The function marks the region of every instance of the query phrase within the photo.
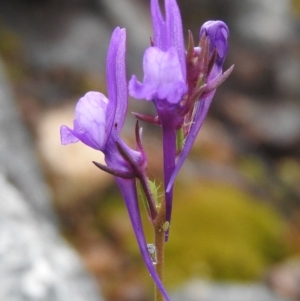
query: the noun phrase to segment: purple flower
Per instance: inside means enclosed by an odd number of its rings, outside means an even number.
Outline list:
[[[171,107],[179,103],[187,92],[186,77],[186,64],[184,42],[180,12],[175,0],[165,0],[165,6],[166,16],[163,18],[159,5],[158,0],[151,0],[151,11],[154,34],[152,45],[145,52],[143,61],[144,77],[143,83],[138,82],[134,75],[129,83],[129,94],[136,98],[157,101],[158,106],[165,103]]]
[[[216,77],[222,73],[222,67],[226,57],[228,50],[228,43],[227,41],[229,37],[229,30],[227,26],[224,22],[220,21],[206,21],[202,26],[200,30],[200,39],[202,35],[209,37],[210,47],[209,51],[211,55],[215,49],[216,55],[215,63],[209,77],[210,77],[210,80],[215,77]]]
[[[165,188],[169,181],[175,167],[176,153],[176,136],[177,130],[181,128],[184,120],[178,109],[182,100],[188,91],[188,87],[186,81],[186,63],[184,42],[180,12],[177,4],[175,0],[165,0],[165,18],[163,18],[159,5],[158,0],[151,0],[151,11],[154,35],[152,45],[145,52],[143,62],[144,76],[143,83],[137,81],[134,75],[129,82],[129,91],[130,95],[138,99],[144,99],[153,101],[157,111],[159,123],[162,127],[163,137],[164,167],[164,178]],[[173,193],[172,189],[165,192],[166,210],[166,221],[170,222],[171,216]],[[167,239],[169,231],[166,231],[166,239]]]
[[[108,100],[102,93],[96,92],[88,92],[84,97],[80,98],[76,106],[75,113],[76,117],[73,124],[73,130],[66,126],[61,126],[61,143],[64,145],[81,141],[85,144],[93,148],[101,151],[104,147],[108,137],[106,130],[106,112],[107,108]]]
[[[96,92],[89,92],[78,101],[75,112],[75,119],[73,123],[73,129],[66,126],[61,126],[61,142],[63,145],[80,141],[93,148],[101,151],[105,154],[106,164],[116,171],[130,172],[131,168],[122,158],[115,142],[116,141],[123,145],[118,135],[123,126],[126,114],[128,102],[125,63],[126,41],[126,33],[125,29],[116,28],[112,35],[107,58],[107,66],[106,70],[108,90],[108,100],[102,93]],[[130,152],[133,159],[139,165],[143,159],[143,155],[135,151],[131,150]]]
[[[223,21],[207,21],[200,30],[200,40],[199,47],[195,47],[191,34],[187,52],[185,51],[180,12],[176,0],[165,0],[165,16],[164,18],[159,6],[158,0],[151,0],[151,11],[154,35],[151,46],[145,52],[143,60],[144,79],[140,83],[134,75],[129,82],[129,94],[138,99],[145,99],[154,103],[158,117],[153,117],[140,114],[135,114],[139,119],[161,125],[163,136],[164,170],[165,200],[166,204],[166,221],[170,222],[172,209],[173,187],[175,179],[195,140],[207,113],[216,89],[228,76],[232,69],[222,74],[222,68],[228,49],[227,41],[229,34],[228,28]],[[181,146],[178,140],[181,134],[184,138]],[[166,231],[166,240],[170,232]]]
[[[228,44],[229,30],[226,24],[221,21],[209,21],[204,23],[200,30],[200,43],[202,49],[194,48],[194,54],[186,56],[192,57],[194,63],[189,65],[187,74],[189,85],[189,96],[187,100],[192,106],[187,108],[188,110],[185,116],[185,124],[188,124],[188,128],[186,129],[184,145],[178,157],[176,166],[174,170],[167,188],[167,191],[171,190],[176,177],[186,158],[195,140],[207,114],[217,87],[229,76],[233,69],[233,66],[223,73],[222,69],[228,50]],[[198,73],[194,71],[198,69]],[[201,38],[203,42],[201,45]]]
[[[154,38],[153,45],[164,51],[168,51],[169,48],[174,47],[178,54],[179,61],[184,79],[186,75],[186,66],[185,53],[184,40],[182,28],[182,23],[179,9],[177,4],[175,0],[165,0],[165,9],[166,15],[164,21],[159,5],[158,0],[151,0],[151,9],[152,21],[154,34]]]
[[[106,166],[98,163],[94,162],[99,168],[113,174],[120,189],[125,202],[137,241],[144,261],[150,274],[167,301],[170,300],[166,291],[156,272],[149,254],[142,225],[137,195],[135,178],[145,179],[146,157],[141,145],[141,132],[137,127],[136,132],[137,150],[133,150],[124,143],[118,135],[123,126],[127,108],[127,88],[125,66],[126,34],[125,29],[116,28],[112,35],[108,52],[106,73],[107,77],[108,93],[108,100],[103,94],[96,92],[89,92],[79,100],[75,112],[75,119],[73,125],[73,129],[63,125],[61,128],[61,143],[64,145],[80,141],[93,148],[102,151],[105,156]]]

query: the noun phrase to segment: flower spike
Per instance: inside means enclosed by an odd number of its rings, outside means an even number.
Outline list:
[[[144,77],[143,82],[139,82],[134,74],[129,83],[129,94],[138,99],[145,99],[153,102],[156,108],[159,122],[162,128],[163,135],[164,169],[164,182],[166,188],[175,167],[176,155],[176,140],[177,130],[181,128],[184,119],[181,113],[181,102],[188,91],[188,87],[186,81],[186,63],[182,23],[179,9],[175,0],[165,0],[165,16],[163,16],[159,6],[158,0],[151,0],[151,11],[154,36],[152,40],[151,45],[145,52],[143,62]],[[165,192],[166,212],[166,221],[170,223],[173,194],[170,190],[169,192]],[[166,231],[166,239],[167,239],[169,231]],[[155,122],[150,118],[151,124]]]
[[[116,28],[112,35],[108,53],[106,71],[107,75],[108,95],[107,99],[102,93],[96,92],[89,92],[79,100],[76,107],[74,124],[73,129],[63,125],[60,130],[61,136],[61,143],[64,145],[80,141],[89,146],[104,153],[105,157],[106,166],[96,162],[93,162],[97,167],[115,176],[116,181],[121,191],[142,256],[146,266],[155,283],[164,296],[167,301],[171,301],[167,293],[153,266],[150,256],[148,252],[142,225],[138,203],[136,187],[136,178],[146,179],[146,171],[147,159],[142,146],[140,132],[136,137],[138,146],[138,150],[133,150],[123,142],[119,135],[124,123],[128,103],[125,67],[125,53],[126,33],[125,29]],[[151,214],[153,219],[156,217],[156,208],[152,206]]]
[[[199,43],[195,44],[191,33],[189,32],[187,52],[184,45],[181,16],[176,0],[164,0],[165,9],[163,14],[159,5],[159,0],[150,0],[153,26],[153,36],[150,40],[150,45],[145,51],[143,58],[143,81],[139,81],[134,74],[127,86],[125,57],[126,53],[126,29],[116,28],[112,35],[107,55],[106,70],[108,97],[98,92],[88,92],[77,102],[73,128],[63,125],[60,130],[62,145],[80,141],[90,147],[103,152],[106,165],[92,161],[96,167],[114,176],[123,197],[140,251],[145,264],[158,289],[156,293],[157,300],[171,301],[163,285],[163,247],[169,236],[173,199],[173,188],[176,177],[188,154],[205,119],[217,87],[224,82],[233,70],[233,66],[223,73],[222,67],[228,50],[229,29],[223,21],[207,21],[200,29]],[[142,131],[137,120],[135,128],[135,148],[129,147],[121,138],[120,133],[124,124],[128,103],[128,92],[133,97],[150,101],[155,105],[157,116],[152,116],[140,113],[133,113],[136,118],[161,127],[163,139],[164,200],[162,202],[157,194],[157,185],[147,178],[147,157],[142,142]],[[140,213],[137,191],[138,188],[150,221],[154,229],[154,244],[147,245]],[[154,246],[155,254],[148,248]]]

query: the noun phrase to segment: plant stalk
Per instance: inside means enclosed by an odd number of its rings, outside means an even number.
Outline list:
[[[159,213],[154,223],[154,233],[155,237],[154,238],[156,250],[156,256],[157,262],[155,267],[158,275],[162,283],[163,283],[164,279],[164,255],[165,235],[165,231],[164,227],[165,219],[166,206],[164,201],[161,206]],[[159,289],[155,286],[155,301],[164,301],[164,298],[162,294]]]

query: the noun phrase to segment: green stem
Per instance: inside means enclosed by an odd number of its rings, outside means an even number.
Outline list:
[[[154,229],[156,252],[157,263],[155,267],[158,275],[162,283],[163,283],[164,277],[164,254],[165,234],[165,230],[163,226],[165,222],[165,213],[166,209],[165,202],[162,202],[161,209],[160,207],[159,213],[154,223]],[[155,301],[164,301],[164,298],[160,291],[156,286],[155,288]]]

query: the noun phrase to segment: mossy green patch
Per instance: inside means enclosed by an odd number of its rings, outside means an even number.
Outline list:
[[[21,39],[18,35],[8,28],[3,25],[0,19],[0,54],[5,64],[6,70],[11,80],[16,80],[22,78],[24,74],[24,69],[22,66],[22,52]]]
[[[192,183],[187,187],[178,187],[176,190],[170,236],[170,240],[166,247],[166,282],[171,285],[176,284],[190,277],[206,277],[225,280],[227,279],[244,280],[258,278],[269,264],[283,257],[285,253],[285,245],[283,240],[285,225],[281,217],[268,205],[235,187],[214,183]]]

